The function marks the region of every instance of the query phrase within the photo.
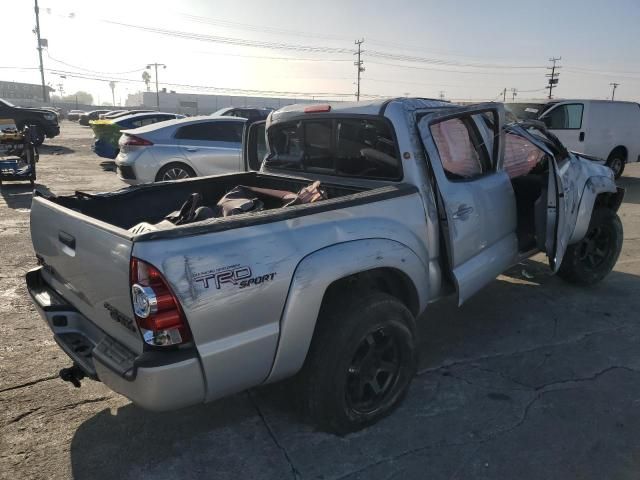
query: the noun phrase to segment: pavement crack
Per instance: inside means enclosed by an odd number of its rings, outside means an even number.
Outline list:
[[[470,445],[479,445],[474,452],[478,450],[481,445],[491,441],[498,437],[509,433],[521,427],[528,419],[532,407],[545,395],[549,393],[567,390],[571,390],[573,388],[554,388],[559,385],[595,381],[603,375],[617,369],[620,369],[640,374],[640,370],[624,366],[610,366],[588,377],[583,377],[552,382],[535,388],[535,394],[526,402],[518,419],[511,425],[505,428],[489,433],[485,436],[477,439],[465,441],[453,442],[444,442],[418,447],[404,451],[390,457],[383,459],[341,476],[336,480],[343,480],[351,476],[391,461],[395,461],[412,454],[428,450],[435,449],[458,447],[462,447]],[[459,469],[453,472],[454,477],[459,473]]]
[[[550,382],[534,387],[535,391],[553,391],[555,386],[561,385],[594,381],[603,375],[614,370],[623,370],[635,373],[640,374],[640,370],[625,366],[609,366],[587,377],[572,378]]]
[[[34,380],[17,385],[0,389],[0,393],[1,393],[14,390],[23,388],[37,384],[46,381],[52,380],[58,378],[58,374],[54,375],[53,375]]]
[[[250,390],[247,393],[250,402],[254,407],[256,411],[267,431],[271,439],[278,449],[280,449],[283,454],[283,456],[288,464],[292,473],[294,480],[301,478],[301,474],[300,473],[293,463],[287,451],[277,438],[271,427],[267,421],[264,415]]]
[[[41,407],[37,407],[22,413],[18,415],[9,421],[5,426],[16,423],[20,421],[31,414],[36,412],[41,409]]]
[[[419,370],[416,375],[417,376],[425,374],[438,372],[442,370],[446,370],[453,367],[476,364],[480,362],[502,358],[506,358],[518,355],[530,353],[550,348],[554,348],[579,343],[594,335],[610,333],[632,327],[629,325],[620,325],[613,327],[584,333],[578,337],[561,342],[550,343],[536,346],[528,349],[518,350],[490,355],[486,355],[468,359],[446,361],[440,365]]]
[[[102,396],[93,398],[89,399],[86,399],[76,402],[58,407],[52,410],[52,413],[58,413],[69,410],[72,410],[82,405],[96,403],[109,400],[113,397],[110,396]]]

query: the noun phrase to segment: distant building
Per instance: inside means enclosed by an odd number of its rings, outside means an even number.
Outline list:
[[[42,86],[39,84],[35,84],[15,82],[5,81],[0,81],[0,97],[16,104],[25,103],[32,104],[34,101],[42,103]],[[46,86],[49,95],[55,89]]]
[[[206,115],[226,107],[268,107],[277,109],[283,106],[298,103],[316,103],[323,100],[318,100],[306,98],[284,98],[262,97],[253,97],[222,95],[192,94],[160,91],[159,96],[159,110],[190,115]],[[139,92],[135,94],[129,94],[126,103],[126,107],[142,107],[156,110],[157,101],[155,92]]]

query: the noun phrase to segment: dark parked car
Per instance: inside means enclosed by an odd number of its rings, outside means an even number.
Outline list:
[[[83,114],[79,117],[78,123],[81,125],[85,126],[89,126],[89,121],[99,119],[100,114],[106,113],[110,110],[106,110],[102,109],[104,110],[95,110],[87,112]]]
[[[67,119],[70,121],[78,121],[81,115],[86,113],[85,111],[79,110],[71,110],[67,115]]]
[[[27,125],[33,126],[31,130],[35,144],[40,145],[44,142],[45,138],[52,138],[60,134],[60,129],[58,121],[58,116],[55,112],[48,109],[40,108],[28,108],[16,106],[5,100],[0,99],[0,118],[4,118],[13,119],[17,127],[21,130]]]
[[[269,108],[250,108],[232,107],[228,107],[219,110],[211,114],[211,116],[230,116],[244,118],[252,122],[256,121],[265,120],[268,116],[274,109]]]

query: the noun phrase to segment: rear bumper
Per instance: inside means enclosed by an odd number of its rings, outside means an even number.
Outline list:
[[[91,378],[101,381],[113,390],[125,396],[143,408],[156,411],[166,411],[204,402],[205,396],[205,384],[199,359],[195,349],[168,351],[151,351],[138,355],[133,352],[109,336],[79,312],[45,282],[42,276],[42,266],[26,273],[27,288],[37,310],[53,332],[55,340],[64,352]]]

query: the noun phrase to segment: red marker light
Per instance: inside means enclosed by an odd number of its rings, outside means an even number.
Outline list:
[[[331,110],[331,106],[327,104],[318,104],[316,105],[311,105],[304,108],[304,113],[311,113],[330,112]]]

